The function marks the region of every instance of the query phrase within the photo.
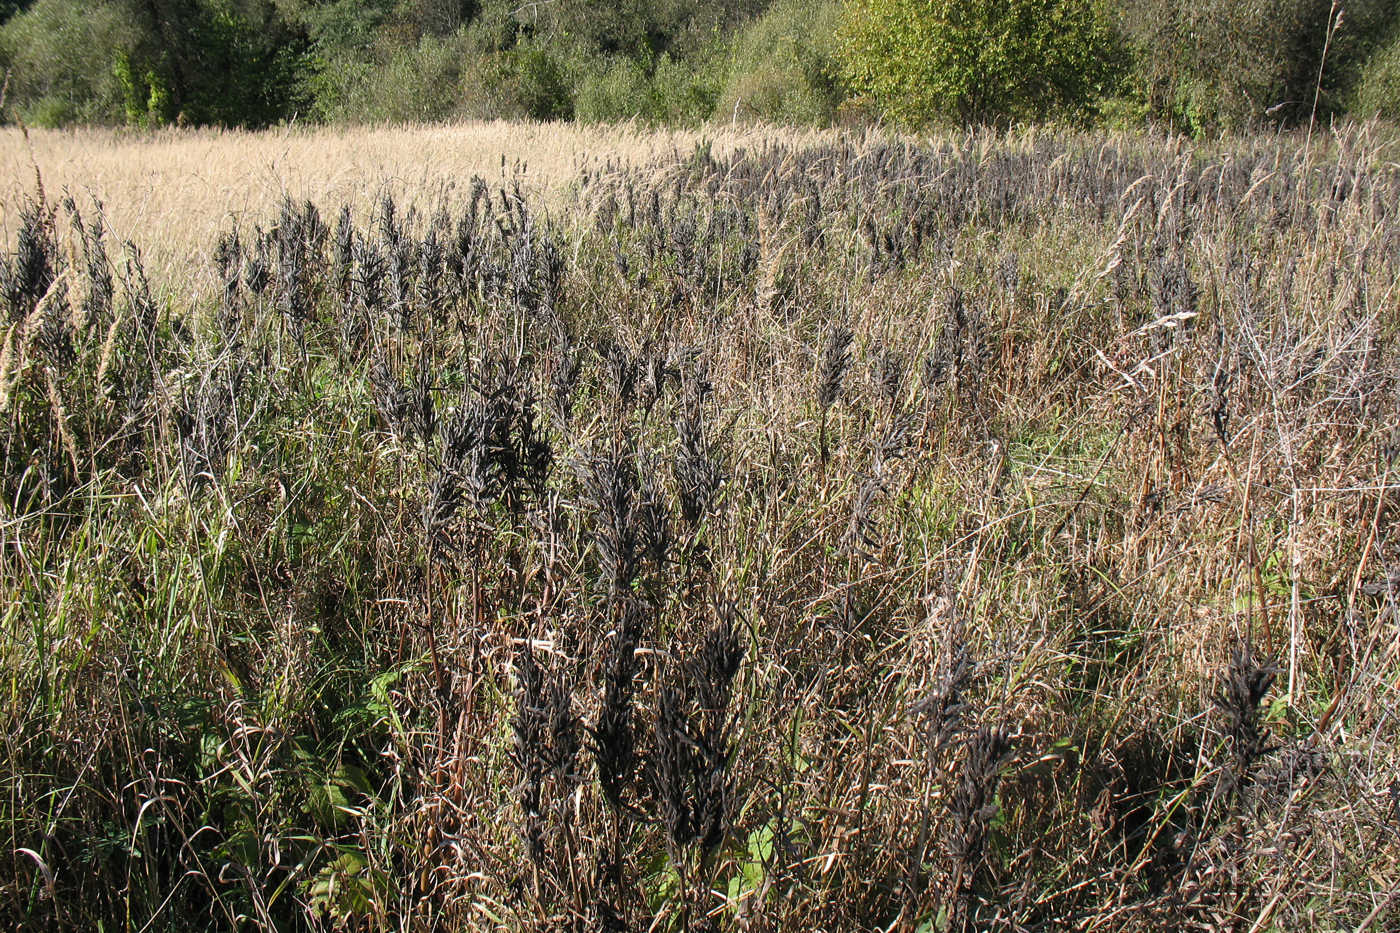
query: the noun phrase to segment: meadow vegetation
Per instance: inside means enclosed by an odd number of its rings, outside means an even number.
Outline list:
[[[1400,925],[1400,802],[1397,657],[1400,188],[1391,139],[1355,127],[1333,135],[1263,135],[1220,142],[1042,131],[919,139],[842,133],[760,137],[581,163],[550,192],[500,168],[409,199],[393,185],[357,204],[316,178],[288,178],[280,203],[191,228],[173,245],[208,271],[214,289],[168,287],[145,268],[160,231],[114,233],[100,191],[39,176],[8,212],[10,237],[0,268],[0,918],[25,930],[655,930],[1377,930]]]
[[[10,75],[11,118],[46,127],[93,123],[147,128],[175,124],[251,127],[298,122],[364,124],[473,119],[518,119],[682,125],[763,121],[830,126],[885,121],[903,126],[984,124],[1002,127],[1029,120],[1115,127],[1157,125],[1198,136],[1351,117],[1395,116],[1395,60],[1400,24],[1391,0],[961,0],[540,0],[13,0],[0,5],[0,75]]]

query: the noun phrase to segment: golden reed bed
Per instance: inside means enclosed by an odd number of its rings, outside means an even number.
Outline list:
[[[49,199],[57,200],[66,190],[88,214],[94,197],[101,201],[115,237],[137,241],[156,287],[203,293],[213,282],[207,257],[218,233],[236,220],[248,224],[265,221],[282,197],[310,198],[325,209],[346,203],[361,211],[387,189],[401,205],[429,205],[477,175],[495,183],[508,176],[539,192],[562,192],[584,169],[618,162],[635,166],[706,140],[719,151],[754,145],[779,135],[792,140],[795,130],[714,127],[692,130],[654,130],[631,124],[592,126],[495,122],[427,126],[279,128],[260,132],[168,129],[153,133],[97,129],[57,131],[0,127],[0,227],[4,244],[13,243],[18,208],[36,189],[36,168]]]

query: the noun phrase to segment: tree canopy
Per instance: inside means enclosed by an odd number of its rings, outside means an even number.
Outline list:
[[[43,125],[81,123],[266,125],[293,118],[327,121],[433,120],[457,117],[677,121],[744,118],[818,123],[862,118],[889,119],[905,125],[1111,120],[1158,121],[1195,133],[1354,112],[1392,113],[1397,10],[1394,0],[1350,0],[1344,8],[1326,0],[539,0],[0,0],[0,69],[12,76],[5,114]]]

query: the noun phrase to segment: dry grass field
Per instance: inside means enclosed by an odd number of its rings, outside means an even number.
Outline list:
[[[551,200],[577,181],[583,169],[597,170],[610,164],[640,166],[693,148],[703,137],[719,154],[780,137],[790,143],[821,138],[818,132],[752,128],[658,131],[628,125],[599,127],[564,124],[491,123],[362,128],[291,128],[260,132],[168,129],[144,133],[98,129],[52,130],[0,127],[0,230],[13,246],[20,204],[34,192],[36,168],[50,194],[101,199],[113,236],[138,242],[148,257],[148,269],[165,288],[196,289],[206,296],[213,284],[207,251],[231,221],[266,221],[288,195],[366,212],[387,192],[405,207],[433,205],[457,196],[474,175],[498,183],[518,181],[532,193]]]
[[[1382,931],[1400,929],[1400,187],[1393,137],[1376,126],[1215,142],[1034,132],[939,139],[490,125],[396,130],[3,135],[5,249],[0,286],[0,926],[48,930]]]

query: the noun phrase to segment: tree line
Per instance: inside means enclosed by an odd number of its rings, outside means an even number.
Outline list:
[[[878,120],[913,126],[1053,120],[1078,124],[1164,124],[1193,135],[1338,116],[1400,117],[1400,5],[1390,0],[898,0],[167,0],[0,0],[0,70],[9,76],[3,118],[48,126],[80,124],[263,126],[287,121],[370,122],[492,117],[596,121],[634,118],[657,123],[752,120],[815,124]]]

